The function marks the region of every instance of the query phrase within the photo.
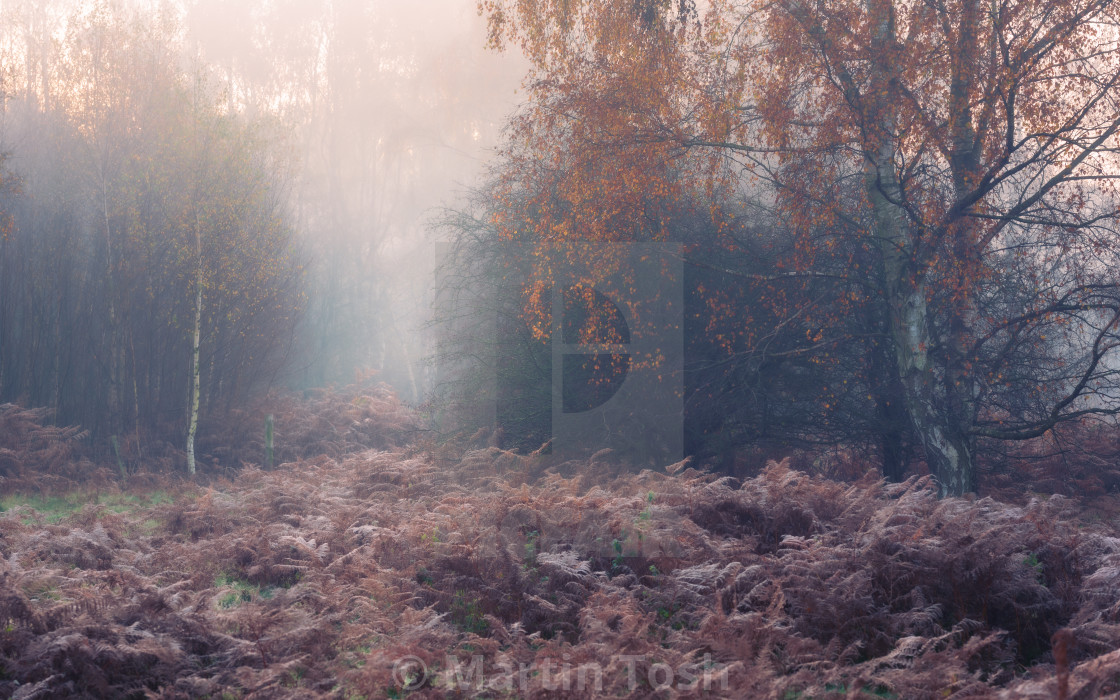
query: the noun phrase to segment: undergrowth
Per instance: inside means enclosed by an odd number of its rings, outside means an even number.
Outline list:
[[[5,497],[0,518],[0,698],[205,698],[714,697],[741,698],[1096,698],[1120,694],[1120,540],[1115,521],[1086,522],[1076,501],[1059,495],[1011,504],[987,498],[939,500],[927,481],[835,483],[774,462],[753,479],[721,477],[678,465],[672,471],[631,473],[602,454],[586,462],[551,463],[547,454],[518,455],[492,447],[450,458],[406,448],[348,450],[346,441],[266,471],[248,465],[232,481],[151,491],[96,491],[54,499]],[[371,409],[363,435],[393,434],[403,424],[399,406],[386,403],[388,429],[376,427],[380,409]],[[352,416],[368,409],[350,401],[330,416]],[[712,682],[688,685],[688,673]],[[548,670],[569,669],[567,682]]]

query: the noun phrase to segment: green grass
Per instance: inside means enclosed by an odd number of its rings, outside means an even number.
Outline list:
[[[225,609],[236,607],[244,603],[271,599],[274,594],[274,589],[268,586],[262,587],[222,572],[215,578],[214,587],[219,589],[226,588],[231,589],[217,600],[218,607]]]
[[[0,498],[0,513],[5,512],[26,506],[32,509],[48,522],[53,523],[57,522],[79,510],[85,504],[74,494],[46,497],[40,495],[10,494]],[[26,524],[30,524],[36,521],[35,516],[24,513],[20,519]]]
[[[61,495],[45,496],[38,494],[10,494],[0,497],[0,514],[19,509],[21,519],[24,524],[32,524],[40,520],[50,523],[56,523],[78,512],[85,506],[91,504],[104,506],[107,511],[116,514],[130,514],[142,509],[175,501],[173,497],[165,491],[158,490],[148,493],[104,493],[76,491]],[[154,530],[155,526],[150,523],[145,526]],[[25,512],[27,508],[32,509],[34,513]]]

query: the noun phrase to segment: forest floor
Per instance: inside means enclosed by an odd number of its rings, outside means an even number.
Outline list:
[[[832,481],[773,462],[753,478],[738,479],[680,466],[634,474],[605,454],[580,463],[551,464],[546,454],[517,455],[494,447],[452,452],[393,445],[410,418],[391,396],[352,396],[318,413],[333,426],[332,443],[269,470],[248,466],[207,484],[132,477],[128,489],[111,483],[31,496],[25,471],[0,502],[0,698],[700,698],[1077,698],[1120,698],[1120,521],[1100,506],[1057,495],[1021,498],[1018,504],[988,498],[939,500],[926,477],[889,485],[868,476],[855,482]]]

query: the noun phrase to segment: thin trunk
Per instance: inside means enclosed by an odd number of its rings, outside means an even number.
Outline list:
[[[62,322],[64,311],[64,297],[60,292],[55,314],[53,333],[53,354],[50,404],[56,415],[60,412],[61,405],[62,354],[63,343],[62,338]]]
[[[390,323],[393,331],[397,338],[404,364],[407,372],[411,394],[410,400],[418,402],[420,394],[414,369],[411,352],[406,338],[399,328],[394,316],[389,312]]]
[[[50,109],[50,87],[49,50],[50,42],[44,38],[40,40],[40,79],[42,94],[42,109],[44,113],[49,113]],[[40,30],[46,34],[46,29],[44,25]]]
[[[218,388],[217,394],[219,399],[221,395],[220,388],[220,374],[218,370],[218,359],[219,351],[216,347],[211,354],[209,366],[208,385],[203,404],[208,407],[208,411],[214,405],[215,397],[215,389]],[[213,313],[213,317],[220,320],[222,316],[222,298],[220,295],[217,300],[217,306]],[[220,331],[215,330],[216,344],[219,348],[223,345],[222,338]]]
[[[883,374],[890,374],[891,377],[880,382],[875,388],[876,400],[875,414],[878,422],[878,439],[882,460],[882,474],[888,481],[901,482],[905,475],[909,462],[906,445],[910,422],[905,406],[904,392],[898,381],[893,376],[893,370],[883,367]],[[889,361],[893,363],[893,358],[883,358]]]
[[[35,72],[34,70],[35,62],[33,58],[34,54],[34,16],[29,14],[27,27],[25,31],[26,80],[25,87],[25,100],[30,105],[35,106]]]
[[[875,405],[876,430],[881,455],[883,476],[891,482],[902,482],[911,458],[909,446],[912,431],[910,418],[905,408],[904,390],[899,379],[893,343],[886,340],[874,340],[868,356],[869,363],[867,370],[870,389]],[[876,303],[867,306],[866,327],[874,329],[877,335],[889,337],[891,333],[890,313],[884,304]],[[883,261],[879,260],[876,267],[878,279],[883,279]]]
[[[136,354],[133,331],[129,330],[129,339],[132,363],[132,379],[133,399],[134,421],[134,429],[136,441],[137,458],[138,462],[142,457],[140,438],[140,423],[141,417],[138,384],[138,375],[136,359]]]
[[[5,347],[10,326],[9,309],[13,302],[13,295],[9,292],[10,274],[4,262],[7,258],[6,243],[7,237],[4,233],[4,221],[0,217],[0,348]],[[5,354],[0,352],[0,396],[7,394],[5,381],[6,375],[5,369],[6,367]],[[0,96],[0,111],[5,107]]]
[[[195,438],[197,430],[200,389],[200,345],[202,306],[202,269],[201,236],[199,224],[196,218],[196,248],[197,256],[195,314],[193,331],[192,352],[191,387],[191,406],[186,450],[187,454],[187,470],[190,475],[194,475],[196,471],[195,448]]]
[[[106,177],[102,163],[101,183],[102,187],[102,202],[106,241],[106,267],[108,295],[109,346],[108,350],[109,362],[108,423],[108,433],[117,434],[122,423],[121,394],[120,390],[121,372],[121,351],[119,339],[117,313],[115,303],[115,287],[113,249]]]

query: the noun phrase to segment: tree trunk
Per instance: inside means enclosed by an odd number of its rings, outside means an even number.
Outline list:
[[[929,293],[919,249],[920,237],[912,228],[905,206],[905,195],[898,178],[896,159],[898,105],[902,99],[896,94],[892,48],[896,43],[893,5],[890,0],[867,0],[869,15],[874,23],[872,43],[875,60],[872,67],[872,88],[866,96],[877,96],[865,111],[865,189],[873,214],[875,238],[883,258],[886,303],[890,311],[889,325],[907,413],[922,444],[928,467],[938,482],[941,496],[958,496],[973,489],[974,471],[969,436],[961,428],[963,416],[951,417],[949,402],[938,395],[938,372],[930,358],[932,322]],[[943,371],[940,376],[953,379]]]
[[[197,430],[200,389],[200,344],[202,305],[202,270],[201,237],[198,223],[196,221],[196,247],[198,258],[196,277],[196,289],[195,312],[193,331],[191,380],[191,405],[186,449],[188,474],[192,475],[196,474],[195,445],[195,438]]]
[[[891,312],[891,333],[907,413],[921,442],[928,467],[938,482],[941,496],[959,496],[974,489],[974,470],[970,440],[966,430],[962,430],[963,416],[950,416],[951,402],[939,395],[937,373],[930,357],[930,311],[926,286],[912,281],[912,271],[902,258],[904,252],[887,238],[881,238],[887,259],[887,297]],[[894,208],[879,200],[875,207],[877,216]]]
[[[107,401],[109,434],[118,434],[123,424],[122,400],[120,387],[123,364],[123,351],[121,347],[118,319],[115,301],[114,252],[107,189],[107,176],[102,163],[101,181],[102,191],[102,203],[106,241],[106,264],[108,311],[108,329],[109,383]]]
[[[901,482],[905,475],[909,462],[906,445],[909,422],[905,409],[900,386],[897,391],[886,393],[881,392],[876,401],[876,417],[879,423],[877,427],[882,463],[882,473],[887,480],[893,482]]]

